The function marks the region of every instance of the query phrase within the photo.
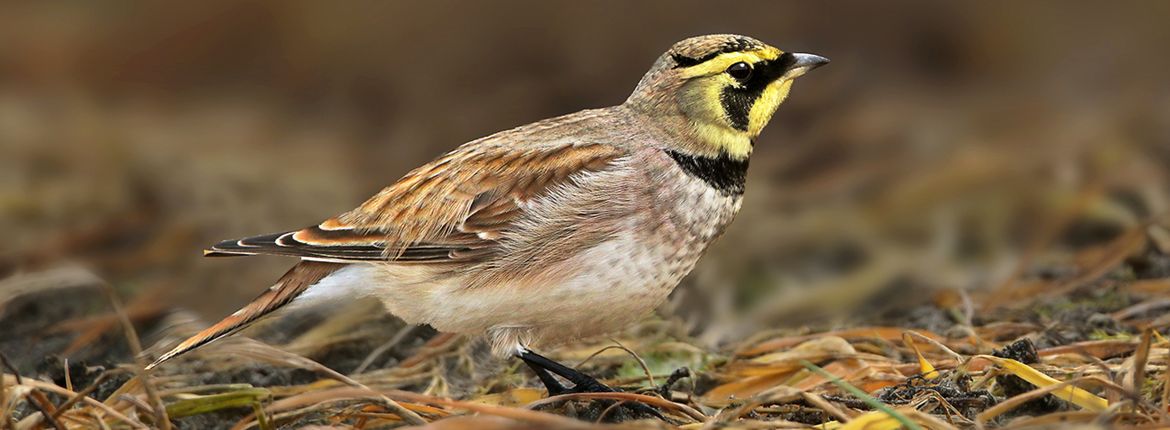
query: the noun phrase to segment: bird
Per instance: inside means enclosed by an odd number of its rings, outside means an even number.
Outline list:
[[[613,390],[592,377],[537,353],[537,349],[617,331],[645,316],[662,303],[731,222],[741,207],[749,159],[759,134],[788,95],[795,79],[830,61],[815,54],[786,52],[745,35],[716,34],[686,38],[659,56],[623,103],[546,119],[470,141],[413,170],[353,209],[306,228],[219,242],[203,252],[208,256],[276,255],[299,259],[293,267],[250,303],[159,356],[147,369],[237,332],[280,308],[364,297],[378,298],[388,312],[411,324],[427,324],[440,331],[482,337],[497,357],[516,357],[528,365],[551,394]],[[573,385],[567,388],[554,374]]]

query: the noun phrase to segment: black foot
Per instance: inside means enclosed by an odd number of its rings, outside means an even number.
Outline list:
[[[668,377],[666,381],[655,389],[660,395],[662,397],[666,399],[671,399],[671,389],[679,380],[692,377],[690,369],[686,367],[682,367],[673,371]]]
[[[619,392],[619,390],[612,388],[581,372],[535,353],[529,350],[524,350],[516,355],[529,366],[546,387],[550,396],[571,393],[594,393]],[[669,421],[655,408],[642,403],[634,402],[624,402],[622,407],[643,416],[652,416],[664,421]],[[574,384],[571,388],[567,388],[555,379],[554,374],[561,377]]]

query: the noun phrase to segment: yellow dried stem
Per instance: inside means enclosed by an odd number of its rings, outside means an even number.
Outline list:
[[[1067,383],[1055,379],[1032,367],[1015,360],[985,355],[979,355],[975,358],[982,358],[992,362],[998,366],[1018,377],[1038,387],[1043,388],[1056,387],[1051,390],[1052,394],[1063,400],[1068,401],[1084,409],[1095,411],[1104,411],[1109,405],[1108,401],[1085,390]]]

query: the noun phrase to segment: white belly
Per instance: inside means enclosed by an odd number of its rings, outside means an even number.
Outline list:
[[[468,288],[459,279],[433,289],[433,293],[385,300],[391,312],[412,322],[429,324],[441,331],[475,334],[487,332],[494,337],[507,337],[493,343],[518,343],[536,345],[612,332],[640,319],[664,301],[671,291],[694,264],[699,255],[683,258],[674,248],[661,244],[646,244],[631,234],[599,244],[576,257],[558,264],[565,266],[549,269],[570,275],[561,281],[538,285],[498,285]],[[500,345],[504,350],[511,346]],[[398,299],[412,300],[405,303]]]
[[[327,298],[344,299],[366,294],[382,300],[390,312],[410,323],[430,325],[441,331],[473,335],[488,334],[495,350],[504,355],[519,345],[540,346],[616,331],[642,318],[663,302],[671,291],[696,263],[702,248],[679,247],[666,241],[647,240],[631,233],[599,244],[551,269],[569,275],[559,282],[537,285],[496,285],[468,288],[462,276],[436,277],[428,272],[428,266],[356,265],[344,268],[310,288],[300,299],[319,301]]]

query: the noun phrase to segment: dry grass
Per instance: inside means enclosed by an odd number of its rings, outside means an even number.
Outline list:
[[[246,338],[234,338],[164,368],[162,374],[145,375],[137,362],[111,369],[86,386],[65,387],[7,371],[0,410],[13,428],[60,427],[161,428],[173,419],[180,427],[287,428],[313,424],[335,428],[376,428],[414,424],[443,428],[583,428],[617,422],[624,428],[897,428],[905,422],[925,428],[1032,428],[1056,423],[1148,428],[1170,425],[1167,409],[1170,344],[1160,333],[1169,323],[1161,311],[1170,300],[1170,283],[1165,279],[1133,280],[1127,257],[1158,250],[1144,235],[1121,234],[1113,241],[1077,252],[1082,265],[1070,276],[1025,282],[1037,293],[1004,298],[1005,291],[991,290],[960,295],[941,294],[927,307],[950,316],[946,332],[861,324],[834,330],[775,330],[723,348],[707,350],[672,334],[677,321],[653,319],[615,339],[559,349],[553,354],[628,390],[622,393],[575,394],[546,398],[529,373],[517,365],[492,370],[479,345],[456,336],[390,336],[402,358],[345,375],[309,359],[337,346],[339,333],[369,333],[370,318],[339,318],[281,343],[293,353]],[[312,373],[293,384],[201,383],[209,373],[245,375],[263,368],[282,373],[301,368]],[[669,421],[635,420],[620,404],[634,401],[656,407]],[[1059,313],[1086,310],[1109,317],[1112,325],[1104,332],[1099,322],[1062,319]],[[94,397],[95,388],[126,368],[134,375],[104,397]],[[1081,341],[1053,342],[1056,331],[1084,336]],[[348,362],[374,362],[360,352]],[[82,272],[65,272],[84,284]],[[181,335],[193,323],[170,329]],[[127,311],[113,312],[129,324]],[[689,366],[689,373],[673,372],[677,366]],[[82,334],[85,329],[66,324],[66,328]],[[29,283],[46,276],[27,275]]]

